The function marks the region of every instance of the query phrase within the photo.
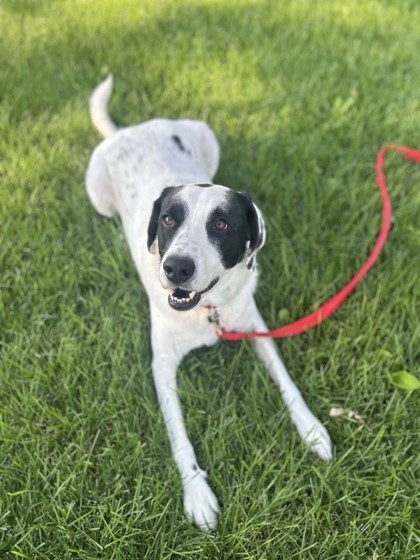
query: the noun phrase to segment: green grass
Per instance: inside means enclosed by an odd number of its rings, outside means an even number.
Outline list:
[[[3,0],[0,6],[0,89],[1,227],[0,326],[1,348],[0,423],[0,558],[57,559],[355,559],[398,560],[420,558],[419,457],[419,395],[394,388],[388,376],[403,369],[419,376],[420,169],[393,155],[386,169],[395,209],[395,227],[380,262],[344,307],[324,325],[304,336],[280,342],[282,355],[312,409],[327,425],[335,444],[336,460],[328,466],[310,454],[299,441],[278,394],[247,343],[226,343],[189,355],[180,372],[181,395],[190,435],[223,508],[218,533],[209,536],[190,526],[184,519],[180,484],[151,382],[147,299],[134,271],[118,221],[102,220],[88,203],[84,190],[84,175],[90,153],[100,139],[88,119],[87,102],[92,87],[112,69],[116,86],[111,108],[116,121],[129,125],[155,116],[202,118],[212,123],[223,149],[217,182],[251,192],[266,216],[269,239],[259,259],[262,272],[257,299],[270,327],[313,310],[347,281],[365,259],[379,227],[380,199],[373,181],[376,152],[386,140],[419,147],[420,89],[418,49],[420,11],[417,0],[224,1]],[[366,419],[367,429],[342,418],[329,419],[328,412],[334,404],[355,410]]]

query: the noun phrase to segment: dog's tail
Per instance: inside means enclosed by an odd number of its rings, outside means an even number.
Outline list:
[[[113,88],[113,77],[110,73],[107,78],[96,87],[91,95],[89,103],[91,119],[94,125],[103,136],[106,137],[112,136],[118,129],[114,122],[111,119],[108,112],[108,102],[111,97]]]

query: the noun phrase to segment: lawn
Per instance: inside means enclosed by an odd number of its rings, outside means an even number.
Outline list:
[[[223,150],[216,181],[251,193],[266,217],[268,241],[259,258],[261,277],[256,300],[272,329],[312,311],[345,284],[369,254],[380,225],[380,197],[374,182],[376,153],[387,140],[420,148],[419,55],[420,6],[416,0],[285,0],[281,2],[260,0],[2,0],[0,7],[0,264],[0,559],[60,560],[211,559],[399,560],[420,558],[419,458],[420,454],[419,394],[394,387],[390,375],[405,370],[420,378],[420,168],[392,154],[387,163],[387,175],[396,216],[391,238],[377,265],[351,298],[331,319],[310,333],[278,343],[282,356],[311,408],[327,426],[335,445],[335,461],[325,465],[301,444],[278,393],[247,343],[223,343],[188,355],[180,370],[180,391],[189,433],[222,507],[219,531],[206,535],[188,524],[183,515],[181,487],[151,380],[147,298],[129,256],[118,220],[102,219],[88,203],[83,180],[90,153],[100,139],[88,119],[88,97],[95,84],[112,70],[116,87],[110,110],[118,124],[133,124],[156,116],[205,119],[212,124]],[[353,410],[365,419],[365,427],[345,417],[329,418],[333,405]]]

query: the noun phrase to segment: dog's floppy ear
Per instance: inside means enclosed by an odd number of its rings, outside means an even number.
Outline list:
[[[148,238],[147,242],[148,250],[153,253],[152,246],[157,237],[159,218],[161,211],[163,201],[175,191],[179,188],[170,186],[164,189],[158,199],[154,201],[153,207],[148,227]]]
[[[147,242],[148,250],[153,253],[152,246],[157,237],[158,221],[161,209],[162,200],[163,192],[160,197],[154,201],[153,207],[148,227],[148,238]]]
[[[261,249],[265,242],[266,236],[266,230],[264,220],[261,212],[257,206],[253,202],[251,196],[247,193],[240,193],[244,198],[246,202],[246,217],[249,230],[249,241],[247,261],[247,266],[249,269],[254,266],[255,254]]]

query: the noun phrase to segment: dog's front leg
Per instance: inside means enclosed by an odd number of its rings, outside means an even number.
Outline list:
[[[175,354],[174,337],[168,337],[161,333],[154,332],[152,336],[153,359],[152,366],[155,387],[169,436],[173,455],[182,480],[184,495],[184,510],[189,520],[205,531],[216,529],[217,525],[217,517],[219,510],[217,499],[206,481],[206,473],[199,467],[193,447],[188,437],[185,426],[179,398],[177,392],[177,385],[176,370],[181,358]]]
[[[253,342],[257,353],[261,360],[269,371],[270,375],[282,394],[283,399],[290,412],[291,418],[304,442],[310,447],[310,449],[323,459],[328,461],[332,460],[332,445],[331,440],[327,431],[320,421],[315,417],[306,404],[302,396],[287,371],[277,351],[275,344],[271,338],[255,338]],[[268,331],[267,327],[258,310],[254,301],[254,307],[251,320],[253,328],[258,331]]]

